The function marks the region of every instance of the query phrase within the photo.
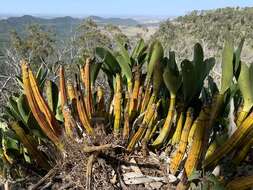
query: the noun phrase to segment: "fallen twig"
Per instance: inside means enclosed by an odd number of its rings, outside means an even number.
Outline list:
[[[39,188],[38,187],[46,181],[46,179],[47,179],[52,175],[56,173],[57,169],[57,165],[49,171],[45,176],[38,181],[38,183],[37,183],[30,188],[30,190],[34,190]]]
[[[103,151],[116,148],[117,147],[111,144],[104,144],[106,145],[92,146],[85,146],[83,149],[84,152],[86,153],[90,153],[98,151]]]
[[[123,174],[123,178],[125,183],[128,184],[139,184],[155,182],[161,182],[166,183],[166,178],[164,177],[159,177],[144,175],[139,173],[133,172],[128,172],[130,173]]]
[[[91,181],[92,171],[93,163],[95,159],[97,156],[97,154],[91,154],[88,159],[87,165],[86,178],[86,188],[87,190],[91,190]]]

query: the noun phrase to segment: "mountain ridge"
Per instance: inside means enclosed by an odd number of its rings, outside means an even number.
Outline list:
[[[18,20],[21,23],[26,22],[26,23],[31,21],[36,22],[47,22],[66,21],[80,22],[83,20],[87,18],[91,18],[92,19],[100,24],[109,24],[128,25],[136,25],[140,23],[137,20],[130,18],[109,17],[108,18],[97,16],[92,15],[84,18],[78,18],[70,16],[55,17],[49,18],[45,18],[36,16],[28,15],[24,15],[22,16],[12,16],[7,18],[3,18],[0,22],[10,22],[10,23],[14,22]]]
[[[91,16],[83,18],[76,18],[69,16],[49,18],[45,18],[29,15],[24,15],[22,16],[16,16],[12,17],[4,18],[0,20],[0,43],[3,44],[7,44],[8,42],[10,32],[14,30],[18,31],[21,34],[25,34],[27,26],[31,25],[32,24],[38,24],[43,27],[47,29],[49,29],[53,31],[57,34],[57,37],[61,39],[70,36],[75,29],[76,28],[82,23],[84,19],[89,18],[93,19],[98,25],[104,25],[109,24],[127,26],[135,26],[139,24],[139,22],[133,19],[129,18],[119,18],[113,17],[109,18],[105,18],[97,16]]]

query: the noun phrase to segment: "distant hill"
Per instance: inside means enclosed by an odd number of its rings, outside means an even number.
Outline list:
[[[161,23],[159,28],[152,38],[156,38],[160,40],[164,46],[167,52],[171,50],[177,51],[179,56],[183,58],[187,57],[191,58],[193,44],[197,42],[201,43],[204,47],[205,51],[205,55],[209,56],[213,56],[220,57],[222,49],[226,34],[229,33],[234,39],[236,48],[242,36],[245,36],[246,38],[244,46],[242,53],[242,57],[244,61],[251,62],[253,61],[253,21],[252,23],[253,15],[253,8],[249,7],[245,8],[231,8],[222,8],[213,10],[199,11],[194,11],[184,16],[181,16],[174,19],[169,19],[165,22]]]
[[[28,15],[23,15],[25,16],[17,17],[8,17],[10,18],[0,20],[0,48],[4,45],[8,43],[9,35],[10,31],[15,30],[22,34],[23,33],[25,33],[25,30],[28,25],[33,24],[38,24],[45,28],[54,32],[58,35],[55,36],[60,39],[68,37],[76,28],[82,21],[84,19],[69,17],[70,16],[53,18],[47,19],[49,18],[44,18],[36,17]],[[138,24],[137,20],[132,19],[114,18],[106,18],[95,16],[90,16],[89,18],[93,19],[99,25],[111,24],[118,25],[134,26]]]
[[[35,17],[29,15],[25,15],[21,17],[11,17],[7,19],[0,20],[0,39],[4,34],[4,38],[11,30],[15,30],[20,33],[24,32],[27,26],[31,24],[38,24],[42,26],[52,30],[61,36],[67,36],[71,33],[71,29],[76,27],[81,21],[81,19],[78,19],[70,17],[62,17],[50,19],[47,19]]]
[[[27,25],[34,24],[34,23],[39,24],[43,26],[50,27],[55,30],[56,33],[62,35],[68,35],[71,30],[75,27],[82,22],[82,19],[70,17],[70,16],[54,18],[48,19],[36,17],[28,15],[25,15],[21,17],[11,17],[6,19],[0,20],[0,33],[6,33],[14,29],[18,31],[23,31]],[[91,16],[87,18],[90,18],[99,24],[104,24],[125,25],[137,25],[138,23],[137,21],[133,19],[111,18],[106,18],[95,16]]]

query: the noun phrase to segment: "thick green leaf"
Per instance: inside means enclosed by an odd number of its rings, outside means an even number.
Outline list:
[[[217,177],[212,174],[209,176],[208,177],[208,181],[212,182],[213,183],[213,187],[211,187],[213,190],[225,190],[225,188]],[[210,185],[209,188],[210,189]]]
[[[175,96],[182,83],[182,77],[179,72],[175,61],[172,53],[170,57],[170,58],[167,62],[166,66],[164,70],[163,76],[164,82],[166,86],[171,94],[171,95]]]
[[[28,126],[29,130],[37,129],[41,131],[41,129],[37,122],[37,121],[33,115],[31,111],[29,114],[29,115],[27,123],[27,128]]]
[[[153,73],[153,71],[155,67],[155,65],[159,63],[163,58],[164,54],[164,51],[162,46],[160,42],[158,41],[154,41],[151,45],[149,53],[148,65],[147,72],[147,76],[148,80],[150,80]]]
[[[60,97],[60,94],[58,94],[58,100],[56,110],[56,114],[55,115],[56,119],[62,122],[64,122],[63,113],[62,112],[60,99],[59,95]]]
[[[28,151],[23,145],[22,149],[24,150],[22,150],[24,158],[27,163],[31,163],[31,159],[28,154]]]
[[[241,54],[245,39],[245,37],[243,37],[240,42],[239,45],[234,54],[234,73],[239,75],[239,71],[238,70],[240,67],[240,58]]]
[[[194,170],[190,176],[188,178],[189,181],[198,180],[196,179],[201,179],[202,175],[201,177],[201,171]]]
[[[97,47],[95,51],[97,56],[102,60],[104,64],[106,69],[108,70],[114,75],[116,75],[116,73],[120,72],[120,68],[119,64],[113,54],[108,49],[100,47]]]
[[[6,107],[5,105],[4,108],[4,112],[2,118],[3,118],[7,119],[5,120],[12,119],[16,120],[15,114],[14,116],[11,110],[8,105],[8,102]]]
[[[174,51],[170,51],[169,53],[169,57],[168,62],[169,60],[169,65],[168,66],[177,73],[179,73],[178,67],[176,62],[175,53]]]
[[[204,57],[204,55],[203,50],[201,45],[198,43],[197,42],[194,46],[194,50],[193,61],[194,67],[196,68],[197,72],[196,74],[201,76],[205,69],[204,70],[205,66],[203,63]],[[196,77],[199,78],[201,77]]]
[[[223,94],[227,91],[231,84],[233,77],[233,55],[234,49],[233,42],[232,38],[228,38],[225,42],[225,43],[222,55],[222,71],[221,88],[221,94]]]
[[[193,62],[195,73],[196,77],[195,75],[196,80],[194,86],[195,84],[195,94],[196,96],[201,92],[203,85],[205,79],[208,74],[213,67],[215,63],[215,59],[213,58],[211,58],[204,60],[204,55],[202,47],[199,43],[196,43],[194,47],[194,51]]]
[[[131,56],[133,59],[138,59],[142,54],[145,50],[146,48],[145,43],[143,39],[140,39],[133,50]]]
[[[129,64],[125,61],[124,57],[120,54],[121,55],[117,55],[116,58],[121,68],[121,70],[122,74],[126,77],[128,82],[131,82],[132,78],[132,72]]]
[[[9,152],[13,150],[19,151],[19,144],[18,140],[15,139],[9,136],[8,137],[7,131],[10,131],[9,127],[7,130],[7,128],[5,129],[1,128],[1,124],[2,125],[0,122],[1,134],[1,150],[3,150],[3,147]]]
[[[220,91],[219,90],[215,82],[214,83],[214,79],[210,76],[209,75],[207,81],[208,79],[208,84],[209,90],[212,96],[215,94],[216,94]]]
[[[90,70],[91,74],[90,72],[91,80],[91,85],[93,86],[98,75],[98,74],[103,62],[97,62],[99,63],[95,63],[91,64],[91,72]]]
[[[44,65],[41,65],[36,75],[36,78],[38,82],[38,86],[39,84],[40,88],[43,88],[44,84],[46,80],[46,78],[48,74],[48,69],[46,69],[42,66]]]
[[[39,85],[42,90],[43,88],[48,74],[48,70],[47,69],[42,77],[43,78],[39,81]]]
[[[17,103],[14,99],[12,95],[9,99],[8,103],[7,101],[7,106],[8,106],[11,112],[13,117],[18,121],[23,121],[25,123],[19,112],[18,108]]]
[[[19,150],[19,145],[18,140],[11,138],[7,136],[5,136],[5,145],[7,149]]]
[[[153,76],[153,93],[156,95],[158,95],[159,89],[163,81],[163,66],[161,62],[157,64],[156,63],[156,68],[154,69]]]
[[[250,64],[249,68],[249,72],[251,84],[251,91],[253,91],[253,64]]]
[[[243,99],[241,92],[239,89],[238,83],[231,85],[230,89],[232,89],[229,91],[233,92],[231,94],[233,93],[233,99],[235,110],[238,110],[241,105],[242,105]]]
[[[183,60],[181,64],[182,72],[183,89],[185,104],[187,105],[191,100],[194,96],[196,92],[196,75],[193,63],[186,59],[184,60]]]
[[[206,77],[207,77],[214,66],[215,64],[215,58],[211,57],[212,58],[209,58],[205,60],[204,59],[203,66],[204,64],[203,69],[203,71],[201,77],[200,75],[200,80],[204,81]]]
[[[49,107],[54,114],[56,113],[56,111],[59,99],[58,100],[59,91],[57,86],[53,81],[49,80],[47,80],[46,83],[45,87],[46,95],[47,100]]]
[[[117,45],[120,50],[119,52],[121,56],[125,63],[125,64],[129,64],[127,65],[131,66],[131,60],[128,52],[124,45],[124,43],[119,39],[121,38],[117,38],[116,41]]]
[[[205,104],[209,102],[211,98],[210,99],[211,95],[207,88],[203,87],[205,88],[202,88],[201,95],[200,100],[201,98],[201,101]]]
[[[244,101],[243,111],[244,111],[248,112],[251,108],[253,105],[253,92],[252,88],[253,82],[252,80],[251,82],[250,69],[246,64],[242,62],[241,65],[241,69],[240,74],[238,80],[239,87],[241,91]]]
[[[149,55],[145,52],[139,56],[138,59],[138,65],[139,65],[143,66],[144,64],[145,62],[146,64],[146,60],[148,56]]]
[[[201,99],[204,101],[202,102],[208,102],[210,97],[209,98],[210,94],[206,92],[206,94],[203,94],[207,89],[203,89],[204,81],[205,79],[208,75],[210,71],[213,67],[215,63],[215,59],[213,58],[208,58],[210,59],[206,59],[205,61],[201,63],[199,68],[196,68],[195,66],[195,73],[198,73],[198,75],[196,75],[196,81],[194,85],[195,86],[194,90],[195,88],[194,96],[192,98],[195,96],[197,97],[202,91],[202,96],[202,97],[206,95],[206,97]],[[203,70],[198,70],[200,68]]]
[[[195,82],[196,89],[196,93],[200,92],[203,85],[203,81],[205,76],[206,66],[203,62],[204,58],[204,55],[202,47],[199,43],[196,43],[194,46],[194,51],[193,60],[192,62],[194,66],[196,78],[197,80]]]
[[[24,122],[25,121],[24,125],[25,123],[26,125],[29,117],[30,109],[28,106],[28,103],[26,99],[26,96],[23,94],[21,94],[17,101],[17,104],[18,110]]]

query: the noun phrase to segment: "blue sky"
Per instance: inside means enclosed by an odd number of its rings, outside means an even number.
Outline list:
[[[197,10],[210,9],[222,7],[233,6],[238,6],[242,7],[249,6],[253,6],[253,0],[0,0],[0,14],[22,14],[45,15],[68,15],[73,16],[90,15],[111,16],[115,15],[120,16],[143,16],[175,16],[184,14],[192,10]]]

